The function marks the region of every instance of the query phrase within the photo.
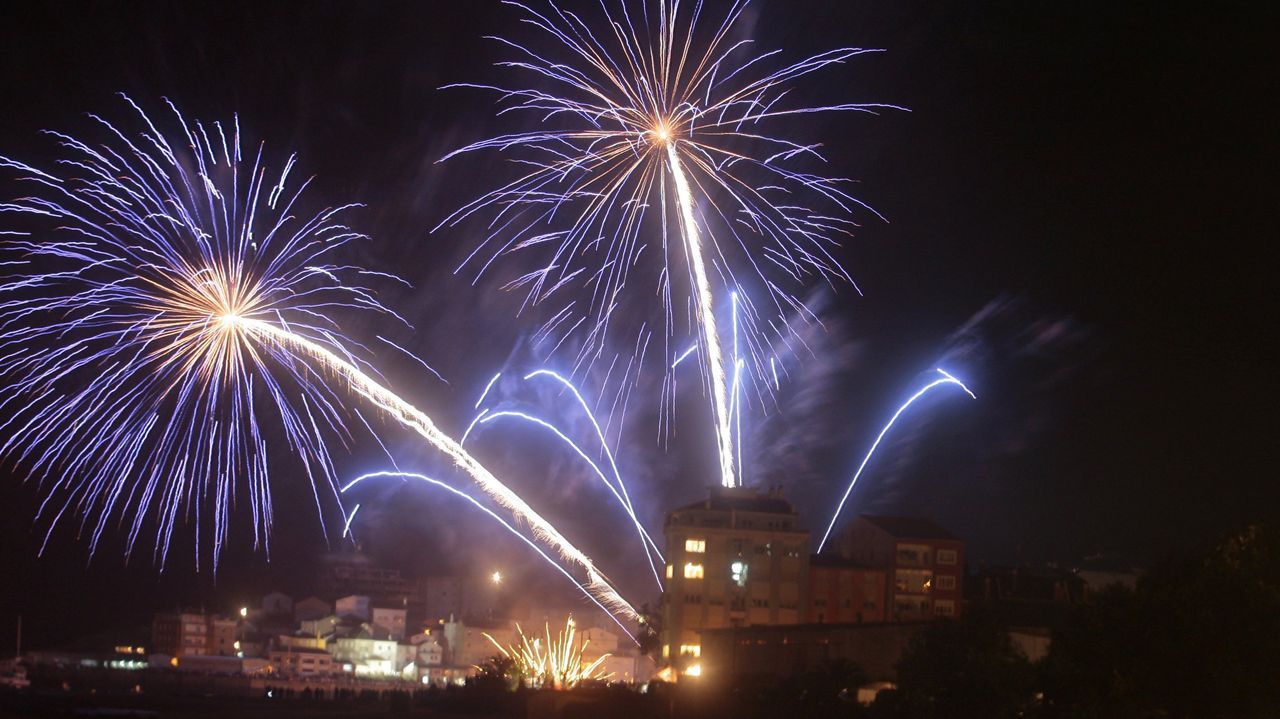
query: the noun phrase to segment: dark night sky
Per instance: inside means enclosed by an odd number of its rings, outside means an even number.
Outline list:
[[[960,3],[757,0],[759,45],[814,51],[843,44],[887,48],[803,88],[838,100],[894,102],[913,111],[872,118],[829,115],[806,124],[801,135],[824,140],[836,173],[861,179],[859,193],[891,221],[868,223],[841,256],[866,293],[841,292],[826,303],[823,357],[797,381],[795,405],[755,430],[758,457],[817,529],[876,430],[907,390],[943,357],[972,382],[981,402],[936,399],[903,429],[854,495],[854,510],[932,515],[969,540],[975,561],[1073,560],[1098,551],[1148,560],[1207,540],[1247,521],[1274,520],[1279,492],[1265,457],[1274,444],[1272,368],[1263,364],[1275,285],[1264,249],[1277,234],[1268,212],[1278,207],[1274,57],[1267,31],[1279,17],[1234,3],[1180,7],[1169,3]],[[499,49],[482,35],[513,31],[516,13],[493,1],[454,3],[195,3],[147,8],[135,3],[44,4],[26,13],[10,7],[0,29],[0,154],[44,161],[51,147],[39,129],[85,130],[84,112],[119,113],[116,90],[160,113],[159,97],[172,97],[189,116],[212,119],[239,113],[242,127],[281,155],[296,150],[321,199],[368,203],[354,222],[375,237],[359,261],[409,278],[416,288],[384,298],[420,328],[399,338],[451,380],[446,387],[392,358],[386,373],[451,428],[462,426],[476,390],[516,349],[524,326],[494,287],[472,288],[448,272],[470,241],[465,232],[427,232],[461,200],[487,187],[485,160],[435,164],[450,149],[513,126],[492,118],[489,97],[436,89],[450,82],[492,80]],[[37,561],[42,527],[32,527],[36,493],[15,478],[0,483],[0,640],[22,610],[35,643],[60,641],[100,622],[135,623],[160,604],[236,601],[251,589],[296,583],[324,542],[303,494],[278,522],[272,563],[237,546],[216,579],[177,559],[162,574],[145,560],[128,566],[107,551],[94,559],[65,531]],[[621,451],[650,525],[659,527],[662,508],[697,499],[705,483],[686,459],[701,450],[691,429],[668,457],[655,456],[652,428],[633,421]],[[437,566],[441,556],[490,533],[456,525],[456,507],[423,499],[368,538],[375,551],[406,566]],[[540,484],[523,488],[572,523],[582,544],[613,547],[612,523]],[[639,593],[653,593],[636,565],[605,568]],[[577,471],[558,455],[542,457],[548,473]],[[368,469],[369,455],[358,453],[343,470]]]

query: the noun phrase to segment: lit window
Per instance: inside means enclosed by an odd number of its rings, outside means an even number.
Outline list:
[[[684,567],[684,578],[689,579],[702,579],[704,576],[704,569],[702,564],[687,563]]]
[[[673,578],[674,569],[674,565],[667,565],[666,570],[666,578],[670,579]]]
[[[730,567],[732,580],[740,587],[744,587],[746,585],[748,570],[748,566],[746,562],[740,560],[732,562]]]
[[[701,539],[686,539],[685,546],[685,551],[691,553],[705,553],[705,540]]]
[[[942,549],[938,549],[936,555],[937,564],[954,565],[957,563],[957,554],[956,550]]]
[[[700,657],[700,645],[696,644],[682,644],[680,647],[680,656],[687,656]]]
[[[670,658],[670,645],[663,645],[662,652],[663,658]]]
[[[686,675],[694,677],[699,677],[702,672],[700,664],[696,664],[689,667],[685,670]]]
[[[955,590],[956,586],[956,578],[952,575],[939,575],[936,577],[937,581],[937,589],[947,591]]]

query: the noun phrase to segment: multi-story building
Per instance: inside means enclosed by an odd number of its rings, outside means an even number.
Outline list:
[[[700,674],[701,630],[750,625],[787,625],[801,622],[805,613],[809,552],[809,533],[799,527],[795,509],[776,488],[764,493],[752,487],[712,488],[707,499],[675,510],[666,515],[664,530],[667,548],[662,613],[661,657],[686,674]]]
[[[152,651],[174,657],[199,656],[235,656],[237,652],[236,639],[237,622],[232,619],[207,615],[195,612],[160,613],[154,616],[152,627]]]
[[[886,619],[894,621],[912,621],[938,616],[956,616],[960,609],[963,589],[964,547],[963,542],[929,519],[861,515],[835,540],[833,548],[835,553],[865,566],[884,569],[887,574],[885,597]]]
[[[203,613],[185,612],[156,614],[153,619],[151,644],[152,651],[174,657],[204,655],[208,653],[208,633],[207,618]]]
[[[314,678],[332,676],[336,671],[333,656],[323,648],[288,645],[282,645],[268,652],[268,658],[273,671],[284,677]]]
[[[434,636],[431,630],[427,630],[409,637],[408,643],[416,647],[417,662],[421,666],[441,666],[444,662],[444,648],[438,641],[440,633],[439,629]]]
[[[436,625],[441,621],[467,620],[486,621],[507,613],[498,611],[499,602],[503,597],[503,584],[499,581],[494,581],[493,575],[477,575],[466,576],[429,576],[419,580],[416,592],[421,609],[421,616],[427,624]]]
[[[342,551],[324,556],[318,583],[326,596],[360,595],[368,596],[381,603],[394,602],[416,602],[416,587],[397,569],[378,566],[366,555],[358,551]]]
[[[206,653],[211,655],[224,656],[236,656],[240,649],[236,637],[238,622],[233,618],[210,616],[207,621],[207,629],[208,643]]]
[[[361,677],[394,677],[400,674],[400,650],[397,642],[384,636],[378,636],[366,631],[362,631],[352,636],[338,638],[328,644],[328,650],[335,662],[344,665],[342,669]]]
[[[812,623],[872,623],[885,621],[886,583],[887,572],[883,569],[863,566],[852,560],[832,554],[815,554],[810,557],[809,568],[808,611],[805,621]]]

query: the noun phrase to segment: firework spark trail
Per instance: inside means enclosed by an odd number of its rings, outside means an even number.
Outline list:
[[[349,490],[368,479],[386,478],[415,479],[443,489],[458,497],[466,500],[503,526],[508,532],[517,537],[583,592],[586,598],[606,613],[632,641],[636,641],[634,636],[621,621],[567,570],[537,544],[500,516],[471,496],[446,483],[418,473],[395,471],[379,471],[364,474],[352,480],[342,487],[340,491],[345,494]],[[348,529],[361,505],[357,503],[347,520]]]
[[[852,478],[837,507],[819,545],[818,553],[821,553],[853,488],[870,459],[883,439],[900,416],[916,401],[935,388],[949,384],[957,386],[972,398],[976,400],[976,395],[963,383],[952,375],[939,368],[935,370],[944,376],[924,386],[914,394],[899,407],[877,436]]]
[[[478,409],[488,395],[493,386],[501,378],[501,372],[498,372],[492,377],[486,385],[483,391],[477,400],[473,408]]]
[[[738,294],[735,290],[731,294],[732,310],[731,317],[734,375],[732,396],[734,427],[734,446],[737,452],[737,463],[739,474],[738,484],[745,484],[745,467],[742,461],[741,406],[740,394],[744,362],[741,358],[739,352]]]
[[[677,356],[671,365],[671,369],[675,369],[679,364],[697,349],[697,345],[694,344]]]
[[[697,32],[703,4],[686,13],[675,0],[657,0],[657,12],[632,13],[626,0],[598,4],[604,20],[597,25],[550,2],[537,6],[514,2],[526,22],[549,38],[549,48],[539,51],[496,37],[516,58],[498,65],[528,74],[547,87],[512,88],[472,84],[452,85],[498,93],[501,115],[513,110],[537,114],[544,127],[478,141],[448,154],[442,160],[481,150],[500,150],[522,168],[518,178],[463,205],[436,227],[453,226],[486,209],[494,211],[483,238],[457,270],[473,267],[476,281],[505,253],[542,250],[546,262],[505,285],[526,294],[520,309],[555,301],[537,336],[546,338],[553,354],[572,333],[584,332],[573,366],[576,374],[602,358],[613,319],[631,275],[646,252],[660,257],[655,274],[665,324],[664,409],[675,364],[666,368],[679,314],[672,306],[673,286],[668,224],[674,222],[682,236],[706,382],[710,392],[722,483],[737,484],[723,357],[715,325],[712,268],[730,289],[744,286],[735,275],[736,266],[759,278],[761,307],[745,296],[741,310],[746,344],[744,371],[760,393],[776,391],[768,346],[787,346],[796,332],[788,313],[807,323],[816,320],[790,288],[817,282],[853,282],[833,255],[837,236],[853,234],[853,211],[875,212],[842,188],[846,180],[813,174],[795,165],[802,161],[824,161],[816,146],[765,133],[764,124],[819,112],[904,109],[884,104],[792,105],[790,82],[875,50],[840,47],[773,70],[765,69],[776,52],[747,54],[751,41],[730,39],[748,4],[736,1],[712,33]],[[558,299],[572,286],[580,287],[585,297]],[[648,232],[655,221],[662,233]]]
[[[734,463],[734,444],[730,424],[724,365],[715,318],[711,286],[706,270],[703,249],[694,213],[693,199],[679,159],[674,140],[666,143],[669,167],[677,192],[683,231],[697,298],[697,305],[713,400],[713,412],[718,444],[722,486],[730,487],[736,486]]]
[[[233,318],[246,332],[290,348],[317,362],[326,369],[342,377],[352,389],[401,423],[421,436],[437,449],[452,459],[454,464],[470,476],[489,497],[519,520],[529,524],[536,538],[554,547],[563,558],[577,565],[587,573],[587,587],[610,609],[633,620],[639,620],[639,614],[611,585],[595,567],[591,559],[575,547],[513,491],[495,477],[457,442],[440,430],[428,416],[331,351],[305,338],[260,321],[246,318]]]
[[[346,517],[344,524],[343,534],[342,535],[344,538],[351,535],[351,526],[357,514],[361,507],[360,503],[356,503],[350,512]],[[344,489],[341,491],[345,491],[345,487]]]

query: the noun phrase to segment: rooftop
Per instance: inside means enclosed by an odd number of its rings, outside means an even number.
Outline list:
[[[765,495],[756,487],[737,487],[731,488],[713,487],[706,499],[677,508],[675,512],[688,511],[731,511],[795,515],[796,511],[793,505],[781,495],[781,491],[771,490]]]
[[[870,523],[891,535],[898,538],[958,540],[958,538],[931,520],[922,518],[861,515],[860,518]]]

